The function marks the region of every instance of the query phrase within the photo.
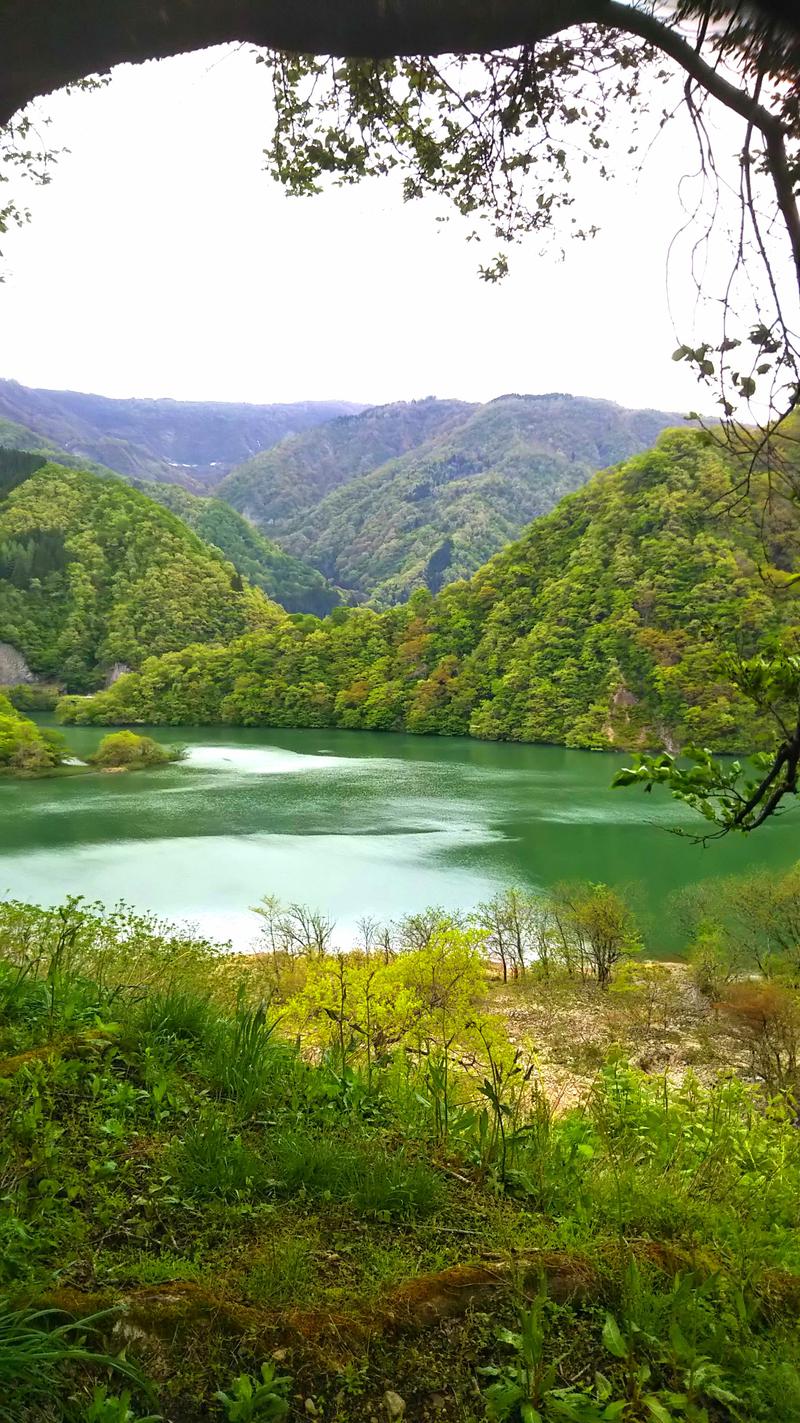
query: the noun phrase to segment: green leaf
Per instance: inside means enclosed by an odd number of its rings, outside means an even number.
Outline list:
[[[615,1319],[611,1314],[607,1314],[602,1333],[602,1340],[605,1347],[611,1354],[620,1359],[626,1359],[628,1350],[626,1342]]]
[[[501,1342],[509,1345],[518,1351],[522,1350],[522,1338],[521,1334],[505,1328],[498,1328],[496,1332],[496,1338]]]
[[[642,1400],[655,1423],[674,1423],[674,1416],[655,1395],[647,1395]]]

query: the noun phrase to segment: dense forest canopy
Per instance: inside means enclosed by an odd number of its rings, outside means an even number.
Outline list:
[[[116,662],[137,666],[145,656],[180,648],[194,641],[224,641],[285,615],[257,589],[246,584],[222,555],[204,543],[177,517],[113,476],[107,478],[46,463],[31,471],[23,462],[0,489],[0,625],[4,639],[22,652],[34,672],[82,691],[98,686]]]
[[[339,487],[403,455],[458,425],[474,408],[465,401],[430,399],[373,407],[351,417],[343,417],[297,435],[237,466],[219,486],[219,495],[262,527],[280,530],[301,517]]]
[[[792,640],[800,620],[800,591],[793,579],[800,566],[800,541],[787,501],[771,496],[764,519],[765,475],[757,480],[746,512],[728,507],[739,478],[738,466],[720,441],[700,432],[676,431],[663,435],[656,448],[596,477],[489,562],[471,581],[452,583],[435,596],[420,590],[407,605],[379,613],[369,609],[337,609],[326,621],[295,617],[221,647],[190,647],[146,662],[140,671],[90,699],[65,700],[61,709],[69,720],[170,723],[227,721],[248,725],[331,726],[550,741],[579,747],[658,746],[698,741],[725,751],[774,744],[774,728],[733,685],[722,651],[749,656],[766,640],[778,647]]]
[[[196,495],[176,485],[146,482],[141,487],[144,493],[176,514],[208,544],[214,546],[250,582],[291,612],[306,612],[323,616],[341,601],[338,591],[316,568],[289,553],[265,537],[223,499]]]
[[[321,569],[336,582],[383,608],[404,600],[419,586],[437,592],[444,584],[470,576],[536,517],[552,509],[562,496],[580,487],[596,470],[649,447],[663,428],[679,423],[679,418],[655,411],[628,411],[610,402],[553,393],[539,396],[509,395],[466,410],[407,453],[343,482],[319,502],[277,522],[276,535],[283,545]],[[295,441],[286,443],[265,456],[274,473]],[[227,479],[221,493],[236,497],[235,474]],[[365,423],[381,412],[369,412],[349,425]]]

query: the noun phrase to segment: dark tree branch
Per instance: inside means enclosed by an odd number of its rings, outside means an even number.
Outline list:
[[[235,41],[291,52],[373,59],[404,55],[470,54],[532,45],[578,24],[604,24],[639,36],[671,56],[706,89],[764,132],[780,127],[776,119],[705,62],[674,28],[643,10],[612,0],[335,0],[153,0],[0,0],[0,125],[35,96],[123,62],[138,62]]]
[[[538,42],[573,25],[602,20],[603,0],[0,0],[0,126],[35,96],[123,62],[138,62],[235,41],[298,53],[380,59],[396,55],[488,52]]]

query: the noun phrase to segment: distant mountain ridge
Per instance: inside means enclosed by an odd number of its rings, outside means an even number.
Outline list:
[[[431,398],[367,408],[354,416],[343,416],[284,441],[233,470],[217,489],[218,495],[260,526],[284,527],[341,486],[418,447],[466,418],[476,407],[468,402]]]
[[[219,402],[189,402],[166,399],[116,399],[73,391],[55,391],[26,387],[13,380],[0,380],[0,417],[52,442],[70,454],[109,468],[129,478],[172,482],[205,492],[219,482],[230,469],[289,436],[323,422],[362,411],[364,405],[341,401],[304,402],[266,405]]]
[[[128,482],[176,515],[208,545],[216,549],[245,577],[288,611],[324,615],[341,601],[340,593],[317,569],[288,553],[263,535],[244,517],[219,499],[196,494],[176,484],[131,478]],[[114,480],[121,478],[117,473],[82,456],[72,455],[47,438],[16,423],[0,417],[0,495],[6,479],[24,470],[29,472],[49,462]]]
[[[581,487],[595,471],[649,449],[663,429],[684,423],[679,414],[650,410],[629,410],[609,401],[555,393],[543,395],[506,395],[481,405],[436,399],[371,408],[354,417],[340,419],[288,439],[231,472],[216,491],[290,552],[315,566],[330,580],[381,607],[402,601],[419,586],[436,592],[444,583],[469,576],[535,518],[550,511],[564,495]]]
[[[564,495],[576,491],[597,471],[647,450],[665,428],[684,423],[677,413],[627,409],[610,401],[560,393],[504,395],[483,404],[435,397],[368,407],[329,402],[265,406],[159,400],[122,401],[78,393],[35,390],[0,380],[0,445],[40,451],[68,466],[120,473],[179,514],[267,593],[292,610],[326,613],[337,598],[384,608],[404,601],[419,587],[435,592],[448,583],[470,576],[533,519],[550,511]],[[178,497],[181,491],[215,498],[199,505]]]

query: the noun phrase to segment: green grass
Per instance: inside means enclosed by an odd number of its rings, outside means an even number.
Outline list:
[[[43,1404],[58,1390],[63,1372],[76,1367],[110,1371],[142,1385],[141,1375],[122,1356],[114,1357],[103,1351],[92,1348],[88,1341],[97,1333],[103,1316],[85,1319],[79,1324],[64,1321],[55,1311],[10,1308],[6,1301],[0,1301],[0,1418],[5,1423],[19,1423],[23,1404],[26,1410],[40,1400]]]
[[[649,1369],[646,1390],[682,1423],[800,1423],[800,1351],[794,1322],[800,1291],[800,1140],[791,1109],[763,1102],[737,1078],[708,1085],[646,1077],[617,1054],[603,1065],[587,1103],[557,1117],[533,1099],[507,1117],[507,1170],[491,1147],[490,1121],[464,1067],[452,1087],[447,1138],[432,1112],[429,1065],[399,1051],[366,1073],[356,1054],[344,1070],[322,1057],[303,1060],[270,1010],[231,992],[213,957],[158,937],[138,920],[44,919],[17,909],[0,916],[0,1056],[32,1053],[0,1080],[0,1289],[10,1301],[0,1322],[0,1397],[13,1423],[85,1423],[98,1388],[115,1398],[109,1320],[69,1327],[68,1315],[37,1314],[34,1302],[56,1300],[67,1312],[77,1289],[90,1309],[146,1291],[154,1298],[210,1300],[200,1322],[129,1335],[126,1358],[153,1378],[167,1423],[212,1423],[225,1417],[214,1397],[245,1375],[257,1380],[273,1349],[290,1347],[291,1417],[306,1418],[305,1397],[335,1423],[382,1417],[387,1387],[406,1399],[408,1418],[483,1423],[491,1382],[531,1372],[523,1354],[496,1331],[519,1334],[531,1291],[513,1280],[463,1317],[417,1336],[342,1336],[335,1346],[258,1332],[251,1319],[294,1310],[318,1320],[374,1320],[399,1283],[462,1263],[509,1264],[538,1249],[586,1267],[592,1285],[581,1299],[542,1306],[542,1367],[556,1370],[552,1389],[581,1393],[586,1420],[598,1369],[626,1408],[624,1423],[657,1423],[634,1395],[634,1370]],[[686,1394],[687,1365],[675,1329],[706,1362],[706,1379],[741,1402],[699,1396],[693,1413],[667,1396]],[[607,1312],[631,1346],[625,1360],[607,1349]],[[249,1309],[247,1328],[223,1327],[222,1309]]]

